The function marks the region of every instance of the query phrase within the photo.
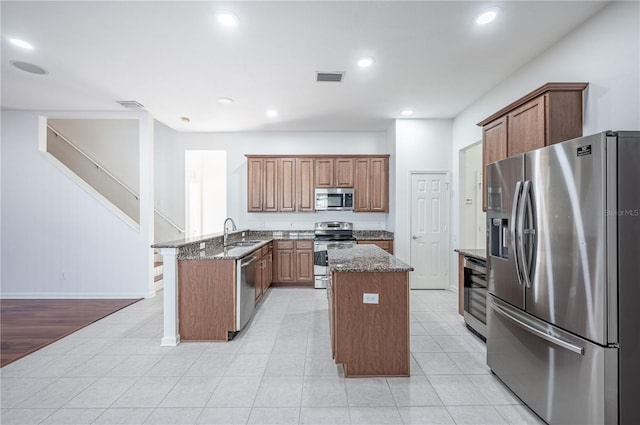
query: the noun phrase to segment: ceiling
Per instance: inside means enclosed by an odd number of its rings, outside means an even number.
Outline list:
[[[180,131],[382,131],[408,107],[415,111],[411,118],[451,118],[601,9],[608,2],[588,1],[407,1],[283,1],[230,2],[182,1],[41,2],[1,1],[2,44],[1,49],[1,104],[4,109],[67,111],[124,111],[116,101],[137,101],[159,121]],[[476,15],[490,6],[500,6],[501,12],[494,22],[482,26],[475,24]],[[345,75],[342,83],[315,82],[316,71],[343,71]],[[215,14],[225,9],[238,17],[238,25],[233,29],[220,26]],[[13,60],[25,61],[46,69],[46,75],[29,74],[11,65]],[[360,69],[355,62],[364,55],[376,60],[370,69]],[[35,47],[27,51],[8,42],[11,37],[27,41]],[[278,117],[266,117],[267,108],[276,108]],[[227,106],[217,101],[222,96],[235,101]]]

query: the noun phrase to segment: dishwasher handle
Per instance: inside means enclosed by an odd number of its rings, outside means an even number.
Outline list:
[[[257,260],[257,256],[253,255],[250,257],[245,257],[241,259],[240,266],[244,268],[245,267],[246,267],[252,263]]]

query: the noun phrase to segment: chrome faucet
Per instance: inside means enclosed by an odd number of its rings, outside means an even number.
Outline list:
[[[227,241],[228,237],[228,233],[227,224],[230,221],[232,225],[232,231],[236,230],[237,229],[236,225],[234,221],[231,217],[229,217],[225,219],[223,226],[224,230],[223,237],[223,245],[225,248],[228,244]]]

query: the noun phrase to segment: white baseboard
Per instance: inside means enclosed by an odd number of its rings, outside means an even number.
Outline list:
[[[0,293],[0,299],[127,299],[148,298],[156,295],[154,293],[47,293],[43,292],[39,293],[22,293],[16,292],[14,293]]]

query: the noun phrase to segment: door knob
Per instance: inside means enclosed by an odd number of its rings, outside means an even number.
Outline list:
[[[422,236],[417,236],[415,235],[411,238],[414,240],[420,239],[421,237]]]

